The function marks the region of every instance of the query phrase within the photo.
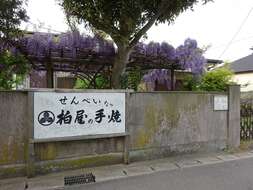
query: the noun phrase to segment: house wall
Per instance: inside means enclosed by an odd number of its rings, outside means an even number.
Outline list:
[[[241,85],[241,91],[244,92],[249,91],[253,91],[253,73],[236,73],[233,78],[233,81],[240,85]]]

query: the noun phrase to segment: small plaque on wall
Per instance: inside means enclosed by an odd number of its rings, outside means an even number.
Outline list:
[[[214,111],[227,111],[228,109],[228,96],[226,95],[215,95],[214,98]]]

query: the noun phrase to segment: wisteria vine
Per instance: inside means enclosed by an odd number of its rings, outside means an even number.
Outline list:
[[[94,37],[82,35],[77,31],[73,32],[69,32],[57,35],[49,33],[42,33],[36,32],[32,34],[28,34],[21,38],[17,40],[18,45],[19,43],[19,48],[13,47],[9,48],[14,55],[20,52],[20,47],[30,56],[40,57],[55,56],[50,54],[52,52],[59,54],[64,50],[69,52],[68,57],[73,58],[77,58],[77,52],[92,52],[98,55],[102,55],[105,57],[111,58],[115,56],[117,52],[117,50],[112,42],[102,39],[98,37]],[[164,59],[171,60],[176,60],[179,67],[184,70],[188,70],[195,74],[201,74],[203,70],[206,60],[203,55],[203,51],[199,48],[196,40],[190,39],[186,39],[183,45],[176,48],[166,42],[159,43],[151,42],[147,44],[142,43],[138,43],[133,49],[132,54],[143,56],[151,59],[154,57],[160,57]],[[170,70],[162,69],[154,69],[147,73],[143,78],[145,82],[150,84],[154,89],[155,83],[164,84],[169,87],[171,81],[170,74]],[[5,48],[3,44],[0,44],[0,51],[3,51]],[[0,67],[1,69],[1,62]],[[131,54],[130,57],[131,60]]]
[[[186,39],[183,45],[181,45],[175,49],[174,47],[164,42],[160,44],[158,43],[154,43],[152,42],[147,45],[147,53],[151,52],[154,54],[160,55],[164,55],[169,58],[172,59],[178,60],[178,64],[182,70],[187,70],[191,72],[196,75],[198,75],[202,73],[205,65],[206,64],[206,60],[204,56],[203,55],[203,51],[199,48],[196,40],[188,38],[189,39]],[[143,78],[144,82],[148,83],[152,89],[154,89],[156,83],[164,85],[166,85],[169,90],[171,87],[171,77],[170,70],[162,69],[155,69],[146,74]]]

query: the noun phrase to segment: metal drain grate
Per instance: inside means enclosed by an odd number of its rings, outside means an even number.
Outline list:
[[[91,173],[86,173],[88,174],[84,174],[76,176],[68,176],[64,177],[64,185],[66,186],[68,185],[83,184],[95,182],[95,176]]]

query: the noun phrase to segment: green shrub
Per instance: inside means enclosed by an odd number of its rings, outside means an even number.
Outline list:
[[[208,72],[203,75],[199,85],[198,86],[198,90],[205,91],[226,91],[228,85],[233,84],[232,80],[233,74],[234,73],[230,70],[226,68],[219,68],[212,71]]]
[[[141,82],[143,76],[140,69],[138,68],[133,69],[135,70],[128,71],[124,73],[121,77],[121,82],[120,80],[121,86],[121,88],[124,89],[132,89],[136,91],[137,91],[138,87],[138,86]]]
[[[190,76],[186,76],[183,81],[183,88],[180,90],[187,91],[197,91],[198,89],[198,85],[200,84],[198,79],[195,77],[191,75]]]
[[[110,84],[110,83],[109,79],[105,77],[102,75],[98,75],[95,80],[96,85],[95,86],[96,89],[105,89],[109,88]],[[91,84],[91,81],[87,80],[88,79],[83,80],[78,78],[76,81],[75,86],[74,88],[77,89],[86,89],[90,88],[90,89],[94,88],[94,84]]]
[[[12,55],[7,50],[6,52],[0,53],[0,89],[11,89],[15,87],[17,85],[21,83],[24,79],[29,70],[29,66],[27,60],[23,57],[25,56],[19,55],[14,56]]]

